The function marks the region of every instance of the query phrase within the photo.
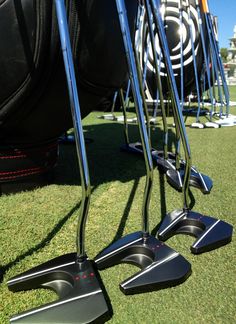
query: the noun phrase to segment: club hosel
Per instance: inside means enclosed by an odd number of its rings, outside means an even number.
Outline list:
[[[76,263],[78,271],[78,272],[83,271],[84,271],[84,267],[85,265],[84,261],[88,258],[86,254],[84,254],[80,256],[77,255],[76,259]]]
[[[191,170],[192,161],[191,163],[191,158],[190,155],[188,159],[186,159],[185,172],[183,186],[183,204],[185,209],[189,209],[190,204],[189,191],[190,182]]]
[[[150,167],[147,173],[145,188],[143,200],[142,215],[142,229],[143,233],[149,233],[149,219],[150,201],[152,191],[153,183],[153,166],[151,169]]]
[[[80,210],[80,215],[78,220],[77,233],[76,240],[77,254],[77,258],[80,259],[84,258],[85,255],[86,257],[85,244],[85,229],[87,218],[90,202],[91,193],[91,189],[89,185],[84,192],[83,188],[84,189],[82,186],[82,200]]]
[[[147,243],[148,239],[150,236],[149,232],[143,232],[143,240],[144,244]]]

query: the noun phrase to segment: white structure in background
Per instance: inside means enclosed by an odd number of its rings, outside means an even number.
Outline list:
[[[236,85],[236,24],[234,28],[234,33],[233,37],[229,39],[230,41],[230,47],[228,50],[228,55],[227,62],[225,65],[225,71],[227,83],[229,85]]]

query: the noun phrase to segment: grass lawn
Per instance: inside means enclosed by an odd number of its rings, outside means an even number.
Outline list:
[[[24,192],[13,195],[5,195],[1,197],[0,220],[0,324],[8,323],[10,316],[56,299],[54,292],[42,289],[27,292],[13,293],[8,291],[6,283],[11,277],[55,257],[75,250],[75,236],[81,193],[75,150],[69,146],[61,146],[59,163],[55,171],[55,183],[51,185],[28,192]],[[178,286],[150,293],[126,296],[119,290],[119,283],[137,271],[135,267],[127,264],[119,265],[100,272],[113,308],[113,315],[109,323],[215,323],[236,323],[236,288],[235,239],[229,244],[216,250],[197,256],[191,255],[189,247],[194,239],[188,236],[180,235],[167,240],[167,244],[182,254],[192,265],[192,274],[187,281]],[[123,142],[123,129],[121,124],[97,119],[97,113],[92,113],[84,121],[85,136],[95,140],[86,146],[90,168],[93,190],[86,235],[88,257],[93,258],[116,238],[141,229],[141,213],[143,193],[145,181],[145,169],[144,162],[141,158],[120,152],[120,146]],[[194,210],[226,221],[236,226],[236,127],[198,130],[187,128],[194,163],[203,173],[213,178],[214,186],[210,195],[205,196],[195,189],[191,190],[195,198]],[[150,210],[150,229],[155,234],[159,222],[166,213],[182,206],[182,196],[169,186],[164,178],[155,169],[155,178]],[[161,147],[161,121],[152,131],[153,145]],[[170,128],[169,150],[174,148],[174,129]],[[136,126],[129,126],[133,140],[138,139]],[[236,101],[236,87],[231,87],[232,101]],[[187,120],[187,126],[195,119],[190,117]],[[231,114],[236,114],[236,107],[231,109]],[[169,118],[167,123],[172,124],[173,120]]]
[[[232,101],[236,101],[236,86],[229,86],[230,96],[230,100]]]

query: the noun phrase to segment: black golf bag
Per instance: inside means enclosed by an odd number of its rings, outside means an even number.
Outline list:
[[[66,81],[59,39],[58,28],[53,1],[41,0],[0,0],[0,179],[1,189],[6,184],[12,183],[32,185],[38,185],[52,169],[56,165],[58,154],[58,137],[72,127],[72,123],[68,100]],[[66,4],[73,52],[78,79],[78,84],[82,118],[98,107],[101,100],[111,94],[127,81],[127,68],[115,1],[107,0],[65,0]],[[137,0],[127,0],[127,7],[129,14],[129,21],[134,35],[137,6]]]

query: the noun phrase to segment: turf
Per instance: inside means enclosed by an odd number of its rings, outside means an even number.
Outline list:
[[[61,145],[59,162],[55,172],[55,183],[37,190],[1,196],[0,223],[0,269],[1,273],[0,296],[0,324],[8,323],[10,316],[17,313],[56,299],[55,293],[45,290],[38,290],[16,293],[9,292],[6,283],[11,277],[55,257],[75,250],[75,235],[81,195],[81,189],[74,147]],[[114,311],[109,323],[236,323],[236,288],[235,239],[229,244],[216,250],[197,256],[191,254],[189,248],[194,239],[188,236],[179,235],[168,240],[167,244],[178,251],[192,263],[192,275],[181,285],[155,292],[130,296],[125,296],[119,289],[119,283],[138,270],[134,266],[122,264],[100,272]],[[123,235],[140,230],[142,202],[145,179],[145,169],[144,162],[141,158],[120,152],[120,146],[123,142],[123,129],[121,124],[95,118],[99,113],[92,113],[84,121],[85,136],[95,141],[87,145],[87,151],[93,188],[91,203],[86,235],[87,252],[90,258],[94,258],[98,252]],[[222,219],[236,226],[236,127],[198,130],[187,127],[194,165],[214,180],[214,186],[211,195],[205,196],[195,189],[191,190],[196,200],[193,210]],[[182,196],[171,188],[163,177],[155,170],[154,185],[150,209],[150,227],[153,234],[157,231],[157,225],[166,213],[182,206]],[[153,146],[161,147],[161,120],[157,126],[152,129]],[[138,139],[137,126],[129,126],[132,139]],[[170,127],[170,134],[169,150],[174,148],[174,129]],[[230,89],[232,93],[231,100],[236,100],[236,87]],[[187,126],[193,121],[193,117],[188,117]],[[171,125],[173,121],[170,116],[167,122]],[[236,114],[236,108],[232,108],[231,113]]]

